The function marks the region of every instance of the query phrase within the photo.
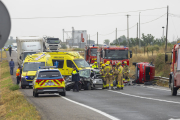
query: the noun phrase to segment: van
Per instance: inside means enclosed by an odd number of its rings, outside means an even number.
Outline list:
[[[57,66],[57,67],[60,71],[63,76],[70,76],[73,70],[73,66],[74,66],[78,69],[77,70],[85,69],[89,69],[90,67],[89,65],[84,59],[78,52],[48,52],[48,53],[51,57],[53,64],[53,66]]]
[[[41,54],[37,54],[29,55],[27,56],[24,61],[22,70],[21,79],[20,85],[22,89],[25,89],[27,85],[28,86],[32,87],[32,82],[36,74],[36,73],[40,66],[53,66],[52,60],[50,55],[47,53],[39,53]]]

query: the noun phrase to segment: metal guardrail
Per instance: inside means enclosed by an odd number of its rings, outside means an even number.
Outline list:
[[[166,77],[156,76],[155,75],[154,79],[159,80],[163,82],[169,82],[169,78]]]

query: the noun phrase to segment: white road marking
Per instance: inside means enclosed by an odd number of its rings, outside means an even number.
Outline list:
[[[170,91],[172,90],[158,88],[146,86],[143,86],[141,87],[148,88],[160,90],[166,91]],[[180,93],[179,91],[178,93]]]
[[[117,118],[106,113],[92,107],[86,105],[72,100],[65,97],[60,96],[63,98],[71,102],[81,106],[85,107],[98,113],[102,115],[107,117],[108,118],[112,120],[121,120]]]
[[[150,100],[158,101],[163,102],[171,103],[180,104],[180,102],[172,101],[165,100],[152,98],[139,96],[125,93],[116,91],[108,90],[108,91],[117,93],[128,96],[139,98]]]
[[[168,120],[180,120],[180,119],[176,119],[171,118],[171,119]]]

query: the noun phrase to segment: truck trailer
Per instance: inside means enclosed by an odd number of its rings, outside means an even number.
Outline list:
[[[39,52],[43,52],[43,38],[39,37],[16,37],[17,47],[17,57],[18,65],[21,65],[22,67],[23,62],[25,59],[27,55],[31,55]]]

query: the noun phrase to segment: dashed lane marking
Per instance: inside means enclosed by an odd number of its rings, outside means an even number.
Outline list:
[[[65,97],[60,96],[62,97],[62,98],[76,104],[84,107],[94,111],[112,120],[121,120],[119,119],[104,112],[94,108],[86,105],[72,100]]]
[[[128,96],[139,98],[150,100],[158,101],[163,102],[171,103],[180,104],[180,102],[172,101],[165,100],[152,98],[139,96],[125,93],[116,91],[108,90],[108,91],[117,93]]]

